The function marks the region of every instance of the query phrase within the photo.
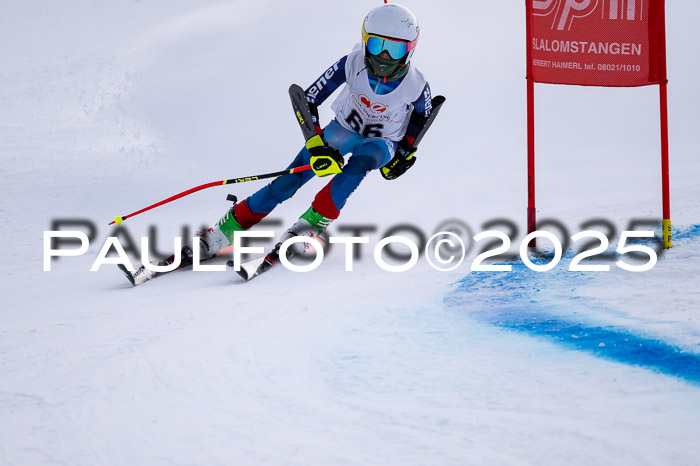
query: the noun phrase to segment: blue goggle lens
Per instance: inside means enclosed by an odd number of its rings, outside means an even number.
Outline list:
[[[380,55],[383,51],[387,51],[392,58],[397,60],[402,58],[406,55],[408,44],[404,42],[400,42],[381,38],[374,36],[370,36],[367,41],[367,47],[369,52],[373,55]]]

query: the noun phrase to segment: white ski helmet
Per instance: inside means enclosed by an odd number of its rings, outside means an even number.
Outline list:
[[[369,40],[373,36],[378,36],[382,38],[395,39],[405,43],[405,48],[396,48],[392,50],[388,50],[393,59],[400,59],[404,65],[409,62],[417,45],[420,31],[416,17],[408,8],[398,4],[385,4],[370,10],[363,23],[362,34],[366,51],[374,55],[378,55],[385,49],[394,45],[387,41],[383,44]],[[405,54],[400,57],[395,56],[399,50],[405,50]],[[369,47],[374,44],[374,49]]]

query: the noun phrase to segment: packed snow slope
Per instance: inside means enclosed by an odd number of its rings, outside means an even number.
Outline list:
[[[426,73],[434,93],[447,96],[447,103],[421,146],[415,168],[393,183],[371,173],[352,197],[330,233],[349,236],[349,228],[367,225],[370,240],[350,273],[337,245],[316,272],[304,274],[279,269],[244,285],[233,272],[177,272],[133,289],[113,264],[89,271],[106,238],[119,232],[107,222],[201,183],[283,169],[302,145],[286,92],[292,81],[306,87],[359,41],[363,15],[381,1],[330,2],[234,1],[4,1],[0,21],[0,229],[4,243],[0,257],[0,464],[388,464],[697,464],[700,430],[700,131],[697,52],[699,4],[686,0],[667,5],[673,246],[648,273],[626,272],[610,257],[611,272],[568,272],[572,251],[550,272],[534,273],[518,259],[504,259],[511,272],[470,272],[470,264],[480,249],[470,239],[497,219],[513,222],[511,253],[524,237],[526,197],[525,38],[523,2],[405,1],[421,21],[421,39],[412,63]],[[658,88],[612,89],[536,85],[538,217],[559,220],[568,233],[550,228],[561,239],[591,226],[609,233],[611,253],[631,220],[661,218]],[[373,244],[394,227],[410,224],[427,237],[448,220],[466,224],[471,248],[465,263],[449,273],[436,272],[423,257],[408,273],[388,273],[372,260]],[[170,250],[174,237],[215,221],[227,210],[226,193],[245,197],[261,186],[260,182],[206,190],[126,221],[120,232],[136,241],[150,234],[160,252]],[[43,234],[59,220],[63,229],[95,230],[86,255],[53,260],[51,272],[43,272]],[[272,215],[277,236],[304,211],[325,180],[313,180]],[[327,104],[320,113],[325,123],[333,117]],[[404,228],[395,233],[418,238]]]

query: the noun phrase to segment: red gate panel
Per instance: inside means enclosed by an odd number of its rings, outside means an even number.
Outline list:
[[[528,78],[541,83],[627,87],[666,83],[666,75],[664,0],[526,0],[528,28]]]

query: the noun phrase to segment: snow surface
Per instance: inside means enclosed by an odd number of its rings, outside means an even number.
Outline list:
[[[302,144],[287,101],[289,83],[306,85],[355,45],[364,13],[380,2],[182,1],[4,1],[0,22],[0,148],[2,248],[0,294],[0,464],[678,464],[698,464],[700,428],[700,184],[700,94],[697,89],[698,2],[678,1],[667,4],[673,246],[650,272],[568,273],[571,253],[552,271],[536,275],[515,262],[513,273],[468,272],[476,247],[462,266],[450,273],[434,272],[423,258],[409,273],[385,273],[371,261],[371,246],[392,226],[411,222],[430,234],[446,219],[461,219],[476,235],[490,219],[505,218],[518,224],[513,250],[523,236],[526,199],[524,9],[521,2],[404,1],[419,17],[423,33],[414,61],[448,102],[420,149],[418,165],[406,176],[389,184],[375,174],[367,178],[330,231],[357,224],[378,226],[353,273],[343,272],[344,258],[337,247],[313,275],[279,270],[244,285],[231,273],[178,272],[132,289],[114,265],[88,272],[105,239],[113,233],[109,220],[201,183],[283,168]],[[609,89],[537,85],[538,216],[559,219],[573,235],[587,219],[606,218],[621,232],[632,218],[661,218],[657,88]],[[130,220],[123,226],[136,240],[157,224],[158,250],[165,250],[184,224],[194,228],[214,222],[226,209],[225,194],[249,195],[261,184],[209,189]],[[53,261],[52,272],[43,272],[43,232],[57,219],[86,219],[98,227],[87,255]],[[324,181],[314,180],[273,214],[285,226],[302,213]],[[322,107],[324,122],[331,117],[329,106]]]

